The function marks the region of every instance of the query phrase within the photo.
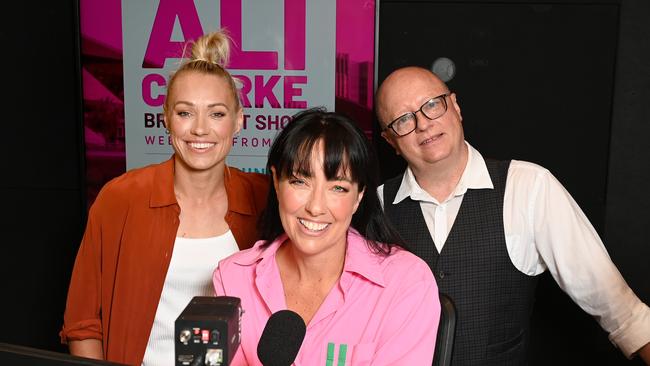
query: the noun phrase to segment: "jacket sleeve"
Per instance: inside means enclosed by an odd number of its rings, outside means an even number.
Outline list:
[[[69,341],[89,339],[97,339],[102,340],[103,336],[101,317],[101,253],[102,249],[101,224],[101,207],[99,196],[90,211],[85,232],[76,257],[68,292],[63,327],[60,332],[61,342],[65,344]]]

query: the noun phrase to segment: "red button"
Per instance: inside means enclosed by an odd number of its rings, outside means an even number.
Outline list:
[[[209,339],[209,330],[201,330],[201,339],[203,343],[208,343]]]

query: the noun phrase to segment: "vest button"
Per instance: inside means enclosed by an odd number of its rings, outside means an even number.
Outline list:
[[[439,274],[439,278],[442,279],[446,276],[446,272],[444,271],[440,271]]]

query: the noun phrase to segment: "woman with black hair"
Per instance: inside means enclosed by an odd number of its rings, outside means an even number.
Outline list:
[[[216,295],[236,296],[242,300],[241,346],[232,364],[260,365],[257,355],[257,345],[269,317],[277,311],[288,309],[298,314],[307,325],[306,335],[296,359],[295,365],[431,365],[440,313],[437,286],[429,267],[420,259],[405,249],[398,235],[384,216],[376,191],[378,180],[377,161],[369,142],[355,123],[344,116],[321,109],[310,109],[294,116],[291,123],[279,134],[270,150],[267,167],[273,176],[266,208],[260,220],[261,239],[251,249],[237,253],[221,261],[214,275]]]

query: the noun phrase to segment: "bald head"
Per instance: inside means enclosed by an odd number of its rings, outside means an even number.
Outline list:
[[[400,108],[398,104],[402,101],[409,101],[417,99],[424,95],[430,97],[449,92],[447,85],[434,74],[430,70],[420,67],[409,66],[395,70],[385,79],[379,87],[376,95],[377,107],[377,115],[383,127],[394,118],[391,114],[391,109]]]

